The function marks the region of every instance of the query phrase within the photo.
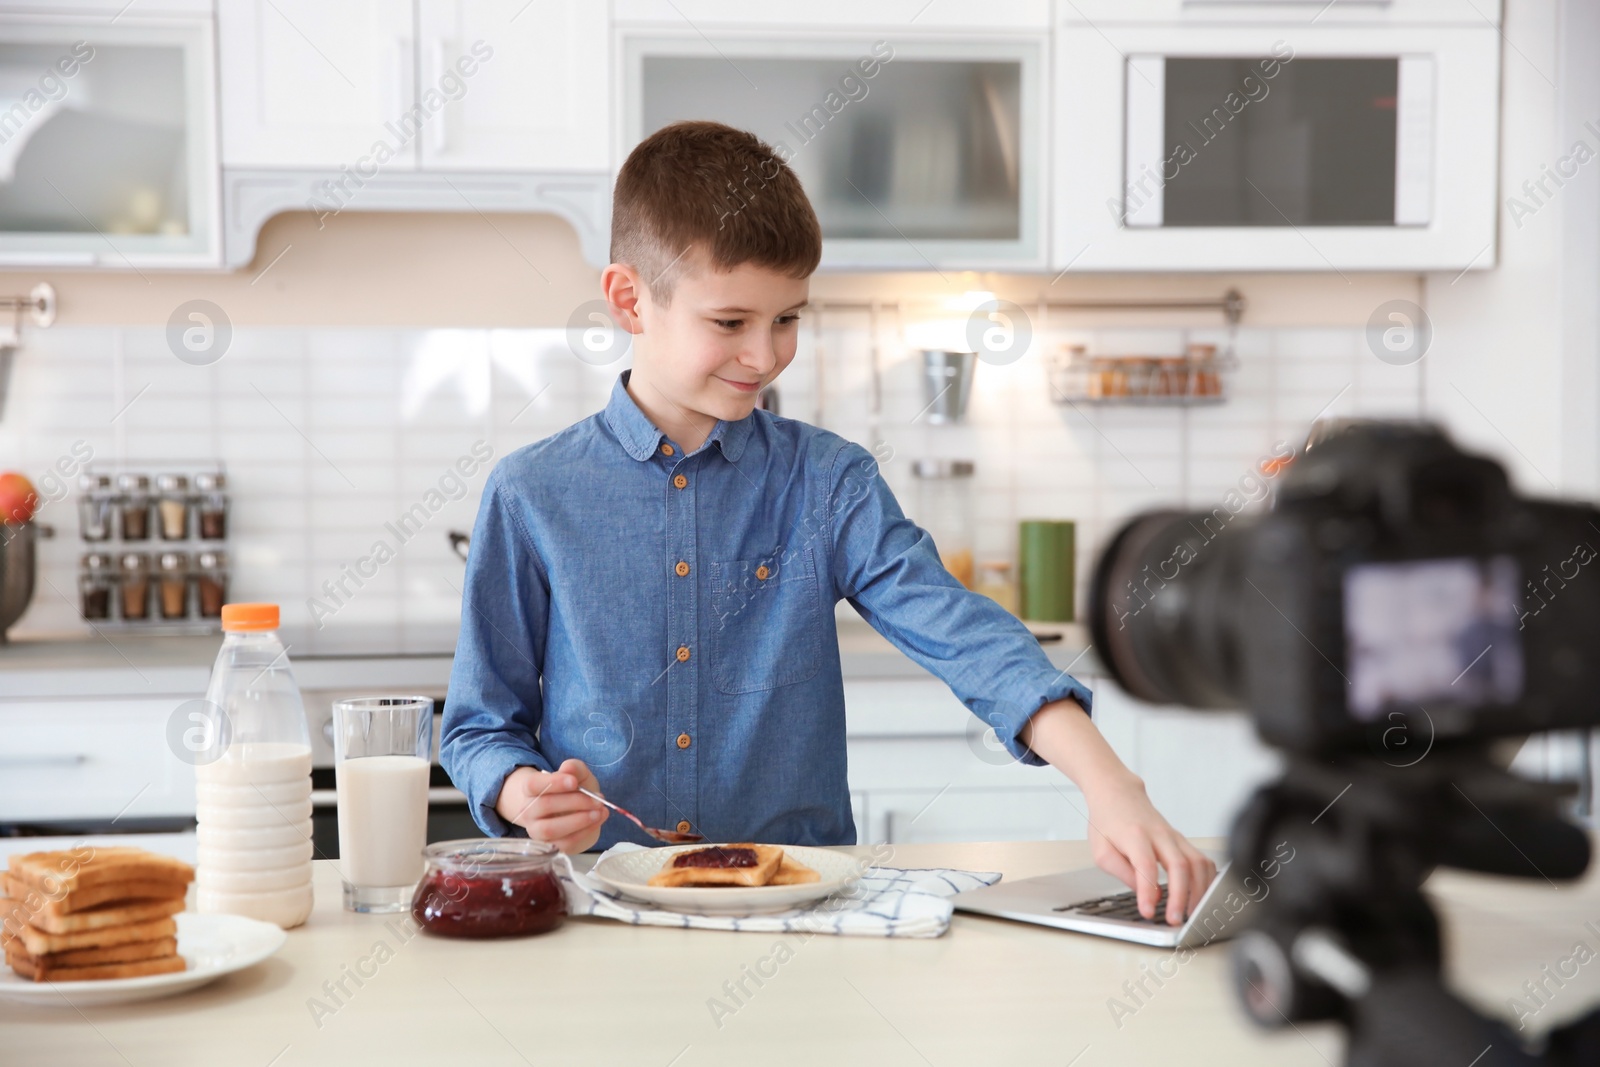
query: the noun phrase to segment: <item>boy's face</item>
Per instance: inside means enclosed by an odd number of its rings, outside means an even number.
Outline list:
[[[730,421],[742,419],[753,411],[759,390],[770,384],[795,358],[800,310],[808,301],[809,279],[795,279],[749,263],[724,271],[711,269],[696,249],[671,269],[681,272],[667,308],[655,303],[645,285],[635,282],[631,309],[621,292],[614,290],[609,267],[606,280],[614,311],[631,311],[633,315],[619,318],[633,332],[634,370],[629,383],[655,389],[672,404],[693,413]]]

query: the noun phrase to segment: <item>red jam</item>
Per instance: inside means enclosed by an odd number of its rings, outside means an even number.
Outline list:
[[[412,900],[412,916],[427,932],[449,937],[484,938],[523,936],[551,931],[562,925],[567,913],[565,894],[555,867],[557,853],[553,846],[519,839],[439,842],[423,850],[428,866]]]
[[[673,858],[673,868],[746,868],[758,866],[756,851],[749,848],[712,846],[708,848],[682,852]]]

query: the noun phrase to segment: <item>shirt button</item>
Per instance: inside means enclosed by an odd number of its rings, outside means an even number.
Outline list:
[[[679,833],[689,833],[691,829],[691,824],[686,820],[680,820],[676,828]]]
[[[660,446],[660,450],[663,455],[672,456],[675,452],[675,450],[671,444],[663,442]]]
[[[681,490],[687,486],[688,482],[687,478],[682,474],[676,474],[672,480],[672,484],[677,488]]]
[[[690,565],[685,561],[680,561],[675,565],[674,572],[680,577],[687,576],[690,572]]]
[[[766,580],[770,574],[768,567],[764,565],[761,565],[756,569],[755,574],[758,580]]]
[[[690,656],[690,649],[686,646],[680,646],[676,651],[676,657],[679,662],[685,662],[689,660]]]
[[[676,740],[677,746],[681,749],[686,749],[690,747],[691,743],[691,738],[689,734],[685,733],[680,733]]]

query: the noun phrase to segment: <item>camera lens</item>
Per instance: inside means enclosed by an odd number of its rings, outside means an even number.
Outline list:
[[[1132,520],[1116,535],[1098,560],[1089,591],[1089,622],[1094,643],[1113,678],[1129,693],[1147,702],[1217,708],[1244,705],[1234,634],[1237,630],[1234,610],[1242,577],[1246,532],[1257,520],[1219,508],[1209,513],[1149,512]]]

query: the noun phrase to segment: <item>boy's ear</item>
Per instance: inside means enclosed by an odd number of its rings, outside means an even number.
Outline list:
[[[602,292],[612,319],[619,326],[631,334],[641,334],[643,330],[640,303],[649,298],[637,271],[632,266],[622,263],[611,263],[603,270],[601,280]]]

